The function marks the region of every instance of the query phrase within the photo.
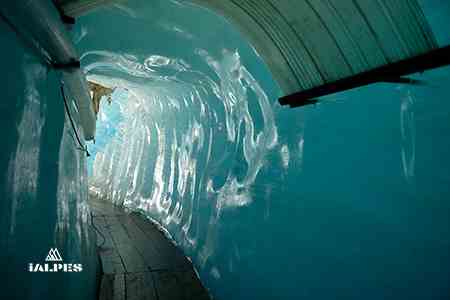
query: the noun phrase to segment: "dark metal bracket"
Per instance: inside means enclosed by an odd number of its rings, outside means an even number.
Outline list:
[[[75,69],[79,69],[81,65],[80,66],[80,61],[78,60],[73,59],[73,60],[67,63],[52,63],[52,67],[55,69],[60,70]]]
[[[280,105],[288,105],[291,107],[297,107],[317,103],[317,98],[323,96],[375,83],[384,82],[408,84],[415,84],[420,83],[420,81],[403,77],[410,74],[422,72],[427,70],[445,66],[450,64],[450,45],[444,47],[432,50],[424,54],[384,66],[365,72],[358,74],[316,87],[279,98]]]
[[[57,2],[57,0],[54,0],[52,1],[55,7],[59,13],[61,19],[63,23],[72,25],[75,24],[75,18],[72,17],[65,14],[62,8]]]

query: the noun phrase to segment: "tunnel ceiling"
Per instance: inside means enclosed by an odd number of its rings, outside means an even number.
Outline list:
[[[180,2],[191,2],[208,8],[223,16],[239,28],[248,39],[265,62],[284,93],[288,94],[309,89],[382,66],[424,53],[436,47],[436,42],[419,5],[416,0],[399,0],[395,1],[383,0],[328,0],[318,1],[304,0],[300,1],[282,0],[184,0]],[[99,5],[119,1],[79,0],[59,0],[67,14],[75,16],[85,13]]]
[[[419,6],[416,1],[402,0],[396,1],[380,0],[376,1],[358,0],[291,1],[287,0],[236,0],[220,1],[194,0],[194,2],[211,8],[228,18],[240,27],[263,58],[283,90],[287,94],[311,88],[359,73],[393,62],[423,53],[435,47],[435,41]]]

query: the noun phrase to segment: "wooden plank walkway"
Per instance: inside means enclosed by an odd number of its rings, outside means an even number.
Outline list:
[[[201,283],[196,274],[190,261],[183,255],[182,251],[171,242],[167,238],[154,224],[138,213],[128,213],[123,209],[91,196],[89,202],[93,217],[93,224],[96,230],[98,250],[102,267],[102,276],[99,295],[99,300],[188,300],[192,299],[199,300],[211,299],[206,290]]]

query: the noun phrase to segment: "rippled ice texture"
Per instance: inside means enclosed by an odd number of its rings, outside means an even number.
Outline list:
[[[410,295],[428,295],[431,291],[443,296],[450,276],[439,266],[449,262],[449,203],[449,174],[448,141],[450,108],[445,87],[449,82],[449,69],[438,70],[422,77],[428,84],[416,87],[380,85],[325,98],[324,104],[295,110],[278,107],[277,98],[281,93],[256,53],[228,23],[208,11],[180,2],[156,1],[130,1],[126,4],[98,11],[79,20],[74,37],[83,53],[82,62],[90,80],[116,88],[111,105],[104,104],[99,115],[97,143],[90,148],[94,157],[91,163],[91,189],[117,204],[140,210],[160,222],[193,260],[205,284],[217,299],[345,299],[396,299]]]

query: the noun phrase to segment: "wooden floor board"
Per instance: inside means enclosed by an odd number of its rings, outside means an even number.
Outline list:
[[[167,269],[172,268],[172,262],[166,259],[164,255],[161,255],[158,251],[154,246],[154,242],[139,228],[137,226],[128,216],[123,216],[119,218],[121,223],[124,227],[127,233],[146,263],[150,270]]]
[[[132,273],[126,274],[127,298],[127,300],[157,300],[156,292],[154,287],[152,275],[150,272],[143,272],[139,273]]]
[[[123,215],[125,212],[119,208],[116,207],[110,203],[109,203],[105,201],[90,201],[90,205],[92,214],[95,216],[106,216]]]
[[[130,217],[143,232],[147,235],[149,239],[153,241],[154,246],[164,257],[164,259],[172,264],[174,268],[184,269],[189,267],[190,263],[187,259],[182,253],[179,248],[174,245],[156,226],[141,216],[137,214],[131,214]]]
[[[179,271],[174,272],[179,284],[182,288],[183,293],[186,300],[191,299],[209,299],[209,296],[206,290],[203,286],[196,274],[194,270],[183,270]]]
[[[91,198],[90,203],[93,217],[92,222],[97,235],[97,246],[103,272],[100,286],[99,299],[104,300],[196,300],[206,300],[211,298],[197,276],[190,261],[185,257],[180,249],[168,239],[158,227],[143,216],[136,213],[130,213],[109,203]]]
[[[105,218],[103,216],[93,217],[93,223],[95,226],[96,230],[101,233],[96,232],[98,236],[97,240],[98,250],[101,260],[103,271],[105,274],[109,274],[124,273],[125,269],[119,254],[115,246],[110,233],[108,229]]]
[[[174,273],[170,271],[159,271],[152,273],[155,283],[156,291],[158,295],[158,300],[185,300],[184,297],[182,288],[177,279]]]
[[[99,299],[102,300],[126,300],[125,289],[124,274],[108,274],[102,276],[102,279],[100,288]]]

